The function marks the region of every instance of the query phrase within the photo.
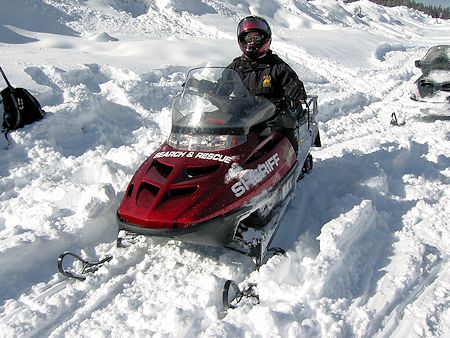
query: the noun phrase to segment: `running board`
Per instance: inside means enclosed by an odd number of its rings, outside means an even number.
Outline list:
[[[269,248],[284,218],[287,208],[294,196],[292,191],[286,198],[284,202],[275,211],[275,216],[262,228],[257,228],[246,226],[241,223],[239,224],[231,242],[225,247],[227,248],[249,256],[251,257],[254,262],[257,270],[263,263],[264,259],[268,252],[272,251],[276,254],[284,254],[284,250],[277,248]]]

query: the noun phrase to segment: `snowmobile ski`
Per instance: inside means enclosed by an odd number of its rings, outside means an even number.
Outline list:
[[[254,305],[259,304],[259,295],[255,292],[256,284],[248,284],[247,287],[242,290],[240,290],[239,286],[232,280],[227,280],[224,285],[222,296],[223,306],[225,310],[232,309],[236,308],[243,298],[248,298],[252,299]]]
[[[405,125],[405,121],[404,120],[399,122],[397,116],[395,112],[393,112],[391,116],[391,119],[390,124],[396,126],[401,126]]]
[[[58,271],[63,275],[70,278],[74,278],[74,279],[83,281],[87,278],[84,274],[88,273],[92,273],[96,271],[105,263],[110,261],[113,257],[109,255],[102,259],[98,261],[89,261],[83,258],[76,254],[67,251],[61,254],[58,258]],[[82,263],[82,267],[80,272],[68,270],[64,268],[63,263],[64,259],[68,256],[72,256],[74,260],[80,261]]]

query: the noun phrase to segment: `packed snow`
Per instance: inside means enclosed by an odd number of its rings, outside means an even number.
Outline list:
[[[38,98],[47,114],[43,120],[10,133],[10,147],[2,136],[0,157],[0,337],[412,337],[450,337],[450,106],[446,103],[417,102],[409,99],[411,88],[421,71],[413,65],[433,45],[450,44],[450,21],[437,20],[405,7],[386,8],[363,0],[347,4],[342,1],[261,0],[0,0],[0,65],[14,86],[27,88]],[[115,247],[116,231],[115,212],[128,183],[138,166],[170,135],[171,99],[179,93],[189,68],[207,65],[225,66],[240,53],[234,33],[240,18],[252,14],[265,16],[273,28],[273,50],[290,64],[305,84],[308,94],[319,96],[319,125],[323,147],[312,150],[314,169],[300,182],[274,244],[286,250],[286,255],[272,257],[256,272],[252,259],[224,249],[196,246],[169,240],[139,237],[136,244],[124,249]],[[111,254],[114,258],[82,282],[58,275],[55,260],[66,249],[92,260]],[[261,304],[243,300],[240,307],[224,312],[221,299],[223,283],[230,278],[242,286],[256,282]],[[401,126],[390,125],[392,112],[396,114]]]

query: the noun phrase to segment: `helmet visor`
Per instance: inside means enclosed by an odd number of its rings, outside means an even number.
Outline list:
[[[246,44],[253,43],[258,43],[262,41],[264,37],[263,35],[258,32],[249,32],[242,37],[242,41]]]

